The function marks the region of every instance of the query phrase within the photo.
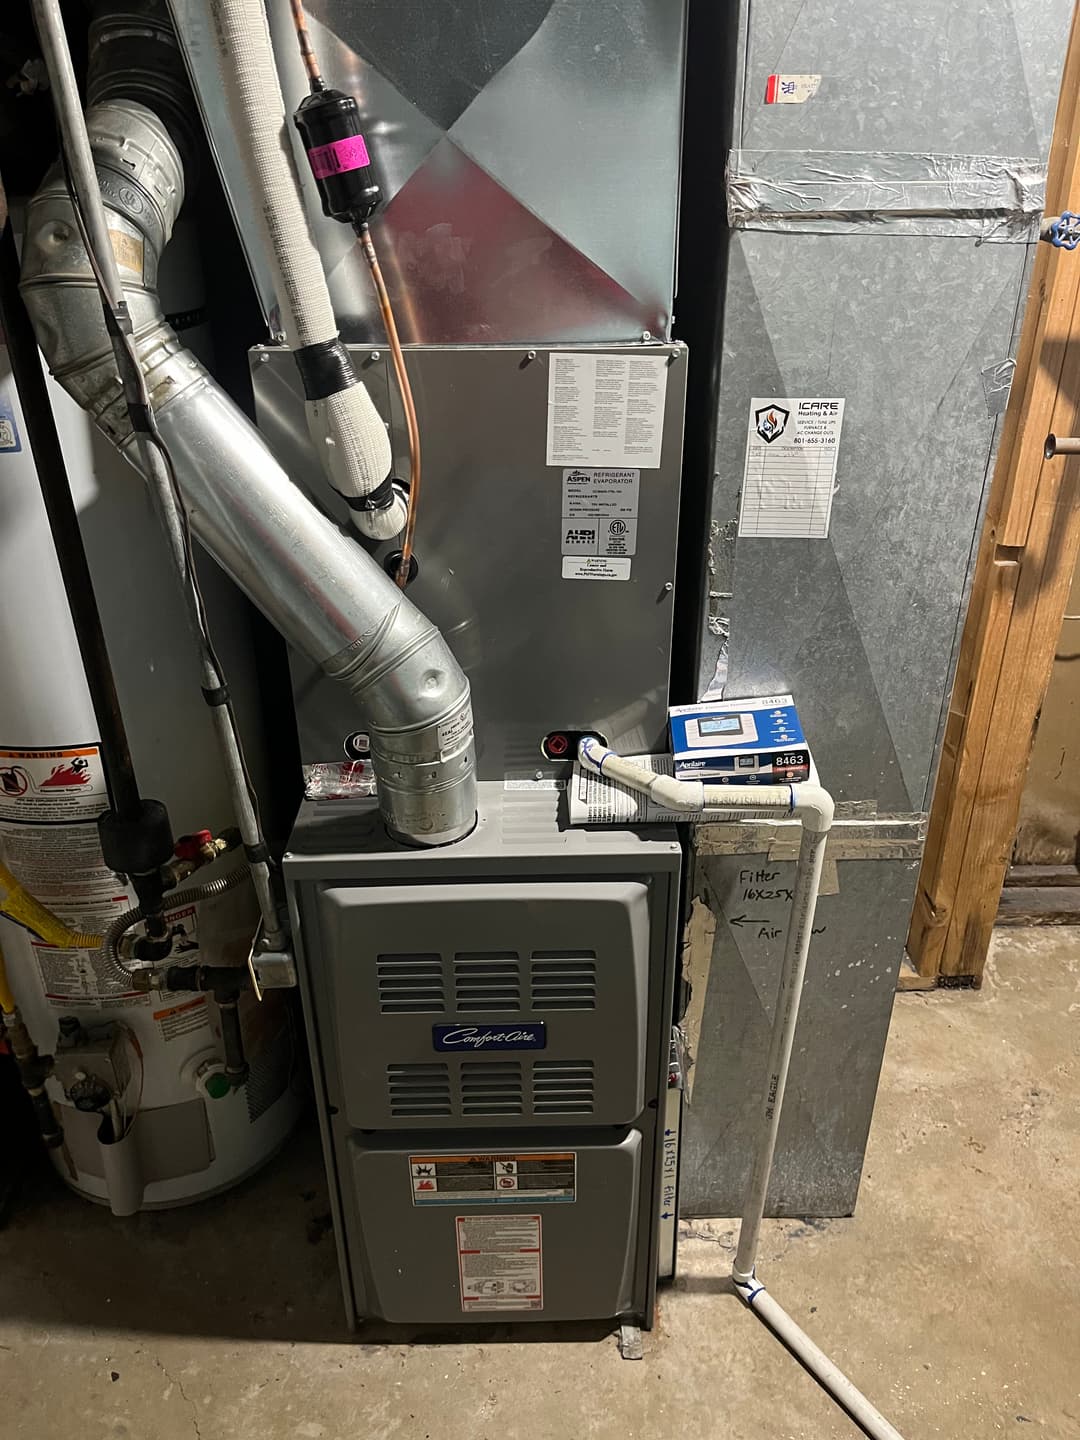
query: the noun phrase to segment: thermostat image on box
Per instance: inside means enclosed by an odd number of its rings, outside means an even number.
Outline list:
[[[686,723],[686,744],[692,748],[715,748],[718,744],[751,743],[757,739],[757,728],[752,713],[740,713],[718,716],[706,716],[688,719]]]
[[[809,772],[810,755],[791,694],[713,701],[670,707],[669,724],[675,777],[718,781],[725,784],[754,784],[805,780]]]

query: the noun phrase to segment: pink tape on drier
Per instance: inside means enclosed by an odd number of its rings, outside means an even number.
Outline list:
[[[320,179],[367,166],[371,163],[364,136],[355,135],[308,150],[309,161],[315,178]]]

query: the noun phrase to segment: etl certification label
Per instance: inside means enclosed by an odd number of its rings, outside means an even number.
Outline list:
[[[540,1215],[516,1215],[480,1216],[457,1216],[455,1230],[458,1255],[461,1307],[464,1312],[543,1310],[542,1223]]]

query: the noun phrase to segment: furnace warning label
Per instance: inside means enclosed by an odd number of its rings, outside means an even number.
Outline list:
[[[647,469],[660,468],[669,355],[627,352],[614,354],[559,352],[551,354],[548,387],[546,463],[553,466],[635,466]]]
[[[576,1152],[534,1153],[468,1155],[410,1156],[409,1163],[413,1202],[418,1205],[459,1205],[463,1202],[506,1205],[560,1202],[574,1202],[576,1195]]]
[[[108,807],[108,796],[100,753],[95,744],[75,748],[55,749],[0,748],[0,821],[39,824],[60,824],[94,819]]]
[[[633,556],[636,552],[640,470],[596,469],[572,468],[563,470],[562,485],[561,550],[564,555]]]
[[[543,1309],[541,1218],[538,1214],[509,1216],[457,1216],[456,1226],[461,1302],[463,1312],[525,1310],[538,1311]]]

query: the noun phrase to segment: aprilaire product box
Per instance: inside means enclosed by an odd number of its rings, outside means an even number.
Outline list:
[[[810,776],[810,754],[791,694],[750,699],[717,701],[672,707],[668,712],[675,775],[722,783],[761,784],[804,781]]]

